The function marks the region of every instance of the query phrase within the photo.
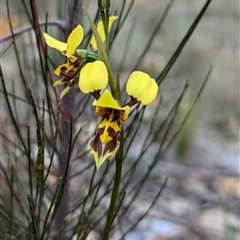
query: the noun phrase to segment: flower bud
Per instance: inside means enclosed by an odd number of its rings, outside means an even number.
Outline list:
[[[98,0],[98,6],[101,12],[102,11],[107,10],[108,11],[110,7],[110,0]]]
[[[87,62],[93,62],[99,59],[98,54],[89,51],[84,49],[77,49],[75,53],[75,56],[79,59],[83,60],[87,60]]]

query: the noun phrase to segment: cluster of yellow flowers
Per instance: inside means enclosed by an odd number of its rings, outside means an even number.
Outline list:
[[[86,50],[77,51],[77,48],[83,40],[84,34],[82,26],[78,25],[71,33],[68,38],[66,43],[57,40],[45,33],[43,35],[48,46],[56,49],[67,57],[67,62],[59,66],[55,71],[55,75],[62,77],[61,79],[55,82],[54,86],[55,86],[69,82],[69,85],[62,91],[61,96],[62,97],[69,92],[72,86],[77,83],[81,91],[86,94],[91,94],[96,100],[92,103],[96,108],[95,112],[97,116],[101,118],[96,135],[90,141],[91,152],[94,157],[97,170],[101,166],[106,159],[115,154],[119,147],[118,134],[119,136],[121,124],[125,123],[128,118],[129,112],[131,107],[139,102],[144,105],[148,105],[155,100],[158,92],[158,86],[155,80],[145,73],[140,71],[135,71],[130,75],[126,85],[126,91],[130,98],[129,102],[123,105],[122,105],[113,97],[111,92],[107,89],[108,85],[108,72],[104,62],[100,61],[96,52],[98,50],[95,38],[93,35],[90,42],[93,52],[85,51]],[[97,30],[103,43],[105,40],[105,35],[102,21],[98,23]],[[110,31],[112,24],[118,18],[112,15],[109,19],[108,31]],[[78,56],[82,54],[83,58]]]

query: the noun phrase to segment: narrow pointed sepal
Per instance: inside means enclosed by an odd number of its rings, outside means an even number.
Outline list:
[[[62,42],[52,37],[46,33],[45,32],[43,33],[44,37],[46,43],[49,47],[54,48],[64,54],[65,51],[66,53],[67,47],[67,43]]]
[[[61,93],[60,97],[61,99],[70,91],[71,87],[69,86],[66,87],[66,89],[65,87]]]
[[[61,79],[59,80],[54,82],[53,86],[55,87],[66,83],[64,80],[65,79]]]

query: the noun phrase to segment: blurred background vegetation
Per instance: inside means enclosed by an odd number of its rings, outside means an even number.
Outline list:
[[[162,121],[181,92],[185,81],[189,80],[189,87],[179,113],[179,122],[184,118],[210,66],[213,65],[211,76],[198,103],[182,131],[163,161],[177,162],[214,169],[223,168],[234,174],[239,174],[239,122],[240,118],[239,101],[239,0],[213,0],[181,54],[161,85],[160,90],[162,101],[157,117]],[[111,53],[111,60],[115,73],[119,72],[122,79],[126,79],[134,67],[156,26],[159,18],[169,2],[168,0],[151,0],[147,1],[137,0],[134,4],[124,26],[113,43]],[[147,72],[156,79],[165,66],[198,13],[205,2],[204,0],[178,0],[173,3],[169,12],[143,60],[137,68]],[[37,102],[41,102],[43,95],[44,87],[38,80],[38,74],[34,70],[36,64],[37,48],[33,49],[31,45],[36,43],[32,32],[28,32],[16,41],[20,51],[21,60],[27,71],[29,82]],[[9,48],[9,43],[3,42],[1,46],[1,62],[5,78],[7,87],[19,97],[23,96],[22,88],[18,86],[20,79],[15,56],[12,48]],[[54,1],[36,0],[39,18],[44,20],[46,9],[48,9],[49,19],[55,19],[64,13],[64,0]],[[20,1],[10,0],[11,18],[14,29],[25,26],[28,22]],[[5,2],[1,0],[1,19],[0,38],[10,33]],[[19,123],[28,117],[25,103],[16,100],[16,108],[19,113]],[[83,4],[93,17],[96,11],[96,1],[84,0]],[[56,26],[51,26],[48,31],[57,38],[64,39],[59,30]],[[1,114],[1,128],[8,128],[7,112],[3,110]],[[121,0],[112,0],[112,13],[123,5]],[[136,145],[129,154],[129,165],[139,150]],[[56,52],[49,50],[55,61],[62,64],[62,59]],[[144,121],[149,122],[152,115],[151,106],[147,111]],[[153,176],[158,178],[161,174],[168,175],[156,169]],[[146,168],[143,163],[137,173],[142,175]],[[80,16],[81,22],[87,24],[86,16]],[[14,135],[10,126],[8,136]],[[224,239],[235,239],[228,237],[232,234],[226,234]],[[1,91],[0,102],[4,101]],[[26,129],[28,125],[23,125],[21,129]],[[230,228],[225,231],[236,232]],[[90,130],[94,132],[94,123]],[[237,188],[233,188],[234,194]]]
[[[219,140],[224,139],[230,141],[238,139],[239,103],[239,0],[232,0],[227,2],[224,0],[213,1],[180,56],[176,63],[161,86],[163,98],[163,103],[168,102],[172,97],[176,95],[186,79],[190,81],[190,89],[188,95],[190,101],[193,97],[210,65],[214,65],[211,80],[207,85],[199,107],[197,111],[198,113],[193,121],[196,122],[192,131],[195,131],[200,128],[207,128],[207,132],[212,131],[217,135]],[[134,4],[125,25],[124,25],[121,33],[114,42],[112,50],[112,61],[116,71],[120,68],[122,75],[129,72],[142,52],[143,47],[147,44],[148,39],[156,25],[157,20],[164,10],[169,1],[165,0],[160,3],[155,0],[144,1],[138,0]],[[150,50],[139,68],[146,70],[156,76],[164,67],[167,61],[171,56],[205,1],[201,0],[192,1],[190,0],[180,0],[174,2],[169,13],[156,37],[151,45]],[[46,8],[48,10],[50,19],[55,19],[59,12],[63,12],[63,1],[46,1],[36,1],[39,18],[44,20]],[[11,17],[13,21],[13,27],[25,26],[27,20],[22,17],[22,6],[20,2],[10,1],[11,5]],[[13,77],[16,71],[13,71],[16,64],[9,50],[2,58],[3,68],[6,73]],[[6,6],[2,0],[1,7],[1,37],[10,32],[6,12]],[[95,1],[85,1],[83,4],[92,14],[95,10]],[[117,9],[121,5],[121,1],[112,1],[112,9]],[[27,42],[25,42],[27,54],[31,57],[32,53],[32,49],[27,49]],[[123,50],[127,42],[127,52]],[[124,64],[120,64],[124,56]],[[30,34],[25,34],[27,39]],[[85,23],[87,18],[83,16]],[[133,33],[129,38],[129,32]],[[6,47],[2,45],[2,51]],[[27,60],[31,62],[31,58]]]

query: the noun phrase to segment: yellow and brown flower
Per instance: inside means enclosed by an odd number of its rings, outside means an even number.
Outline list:
[[[60,41],[52,37],[46,33],[43,33],[45,40],[46,44],[50,47],[60,51],[63,55],[67,57],[67,63],[62,64],[55,70],[55,74],[62,78],[55,82],[54,86],[62,85],[68,82],[69,84],[62,92],[60,96],[62,98],[65,94],[69,92],[72,86],[76,84],[79,80],[79,76],[78,73],[83,63],[90,62],[94,61],[98,59],[98,55],[96,53],[92,53],[84,49],[77,50],[77,48],[81,43],[84,37],[84,32],[82,26],[78,25],[70,34],[68,38],[66,43]],[[97,28],[98,32],[103,43],[105,40],[105,35],[102,21],[99,21]],[[92,47],[93,51],[97,51],[97,47],[96,42],[93,35],[90,42],[90,46]],[[110,31],[113,22],[119,17],[115,16],[109,16],[109,26],[108,30]]]
[[[84,93],[89,93],[96,98],[93,104],[96,108],[95,112],[97,116],[101,118],[96,134],[90,141],[91,152],[94,157],[97,169],[99,169],[105,160],[110,157],[115,155],[119,147],[118,135],[119,135],[121,128],[121,124],[124,124],[128,118],[130,107],[139,102],[145,105],[149,104],[155,100],[158,92],[158,86],[153,78],[151,78],[148,74],[138,71],[133,72],[130,76],[127,83],[126,88],[128,95],[130,95],[130,101],[122,106],[115,100],[110,92],[106,87],[108,82],[108,73],[106,67],[102,61],[96,61],[95,62],[87,64],[80,73],[79,89]],[[102,96],[99,92],[104,89]]]

